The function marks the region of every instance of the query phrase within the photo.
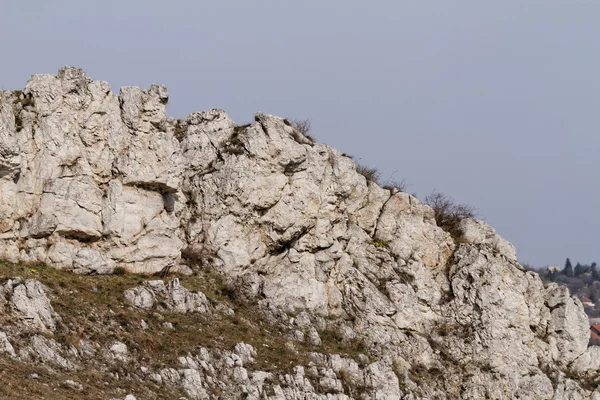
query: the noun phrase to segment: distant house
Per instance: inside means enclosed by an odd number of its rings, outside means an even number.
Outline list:
[[[560,272],[561,268],[560,267],[556,265],[551,265],[553,266],[548,266],[547,269],[548,272]]]
[[[594,308],[595,306],[595,305],[592,301],[592,300],[585,296],[581,296],[580,299],[580,300],[585,307],[589,307]]]

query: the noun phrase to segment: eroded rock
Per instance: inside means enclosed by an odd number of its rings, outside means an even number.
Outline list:
[[[273,374],[249,369],[259,350],[240,344],[232,351],[181,355],[179,367],[168,366],[143,373],[154,383],[183,389],[189,398],[208,398],[217,388],[228,396],[256,399],[312,398],[347,399],[364,393],[364,398],[591,398],[593,393],[566,375],[587,376],[598,369],[595,347],[587,349],[588,322],[580,302],[555,285],[545,288],[538,276],[519,266],[514,247],[483,222],[467,218],[460,223],[460,244],[436,224],[433,211],[410,194],[383,189],[360,174],[352,159],[299,133],[287,120],[258,112],[253,123],[239,128],[221,109],[194,113],[182,121],[167,118],[168,93],[165,87],[153,84],[149,90],[125,86],[117,97],[107,83],[89,79],[82,70],[66,66],[56,75],[34,75],[21,93],[0,90],[0,257],[16,262],[38,262],[84,274],[110,274],[116,267],[143,274],[179,272],[190,275],[202,268],[224,275],[228,288],[244,299],[251,301],[275,323],[289,324],[290,337],[317,347],[331,334],[341,342],[361,344],[364,365],[331,355],[315,356],[315,366],[296,366],[292,373]],[[128,305],[141,310],[211,313],[214,309],[204,294],[187,290],[176,279],[148,281],[124,292]],[[58,320],[40,282],[12,279],[0,285],[1,303],[34,330],[55,332]],[[123,343],[82,346],[88,350],[65,349],[51,339],[35,335],[31,345],[14,349],[6,337],[0,337],[0,350],[28,361],[37,357],[58,368],[73,369],[77,362],[68,360],[69,351],[91,359],[101,347],[108,362],[133,363],[134,356]],[[218,308],[230,316],[238,314],[221,304]]]
[[[46,331],[54,331],[56,328],[56,321],[61,319],[54,310],[46,294],[45,288],[39,281],[30,279],[24,280],[18,278],[10,279],[0,286],[0,301],[4,300],[13,312],[17,313],[23,324],[37,330]]]
[[[146,281],[143,286],[133,288],[125,291],[124,295],[127,302],[133,306],[144,309],[149,309],[158,304],[170,311],[183,313],[190,312],[208,313],[212,310],[210,303],[206,297],[202,292],[189,291],[180,284],[179,279],[176,278],[169,281],[165,284],[162,280]]]

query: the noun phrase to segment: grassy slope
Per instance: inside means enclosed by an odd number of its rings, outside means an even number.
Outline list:
[[[139,285],[150,277],[137,275],[83,276],[38,265],[22,265],[0,262],[0,281],[10,277],[30,278],[39,280],[50,289],[48,294],[55,310],[63,319],[52,338],[64,345],[78,347],[81,339],[91,340],[101,344],[105,348],[115,341],[126,343],[135,365],[104,366],[98,356],[95,367],[77,371],[50,371],[44,368],[16,362],[0,355],[0,399],[25,398],[54,399],[84,398],[89,399],[123,398],[125,394],[132,393],[143,398],[178,398],[180,393],[174,390],[166,390],[151,383],[128,378],[130,373],[137,373],[142,365],[154,369],[178,366],[177,357],[195,352],[201,347],[230,350],[239,342],[251,343],[259,352],[252,369],[271,371],[287,371],[296,365],[308,365],[308,351],[357,354],[353,349],[345,347],[330,332],[322,335],[324,344],[317,348],[299,343],[293,344],[297,350],[290,349],[283,331],[267,322],[254,305],[233,300],[230,291],[223,285],[219,276],[208,273],[179,278],[187,289],[200,290],[213,302],[224,303],[236,311],[233,317],[216,312],[211,315],[189,314],[136,310],[125,305],[123,293],[126,289]],[[62,383],[68,379],[80,382],[85,388],[83,393],[70,388]],[[1,326],[17,322],[8,315],[0,315],[0,330],[6,330]],[[150,326],[145,330],[139,328],[142,319]],[[41,379],[29,379],[31,373],[37,373]],[[166,328],[164,322],[170,322],[175,329]],[[23,340],[31,333],[23,332]],[[16,348],[20,342],[12,340]],[[117,380],[111,373],[120,375]]]

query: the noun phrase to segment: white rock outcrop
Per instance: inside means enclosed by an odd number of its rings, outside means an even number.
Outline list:
[[[0,332],[0,353],[5,353],[14,358],[16,357],[16,354],[14,348],[8,339],[6,333],[2,332]]]
[[[190,291],[185,288],[180,284],[179,279],[175,278],[165,284],[162,280],[147,281],[141,286],[129,289],[124,292],[125,300],[131,305],[143,309],[149,309],[160,303],[158,307],[170,311],[183,313],[190,312],[209,313],[211,310],[211,304],[204,294],[200,292]]]
[[[61,319],[55,312],[46,294],[45,288],[39,281],[31,279],[23,280],[19,278],[10,279],[0,285],[0,307],[8,308],[8,312],[16,313],[23,325],[27,326],[35,330],[50,332],[56,330],[56,321]]]
[[[360,342],[373,362],[362,368],[330,357],[312,372],[298,369],[267,394],[261,391],[268,373],[249,374],[242,366],[253,357],[251,349],[239,347],[231,379],[244,382],[246,399],[323,398],[334,399],[361,398],[350,390],[359,386],[364,399],[461,398],[592,398],[600,394],[567,376],[598,370],[597,349],[587,347],[589,331],[582,305],[563,288],[543,285],[539,277],[518,265],[515,248],[481,220],[462,220],[460,242],[436,225],[433,211],[410,194],[383,189],[360,174],[352,159],[299,133],[286,119],[258,113],[253,123],[240,128],[221,109],[194,113],[182,121],[166,117],[167,89],[155,84],[148,90],[125,86],[117,97],[105,82],[92,80],[80,69],[65,67],[55,75],[33,75],[23,91],[0,91],[0,258],[16,262],[40,262],[79,273],[104,275],[119,267],[132,272],[149,274],[200,265],[225,275],[227,283],[241,298],[250,298],[280,321],[294,317],[295,339],[320,345],[319,332],[334,330],[345,342]],[[148,310],[159,302],[175,312],[211,312],[211,307],[203,293],[187,291],[176,281],[149,281],[124,293],[129,305]],[[0,300],[38,327],[54,330],[52,310],[34,281],[2,283]],[[210,398],[205,374],[193,363],[180,370],[167,368],[152,374],[153,381],[181,386],[190,398]],[[310,372],[328,396],[308,395],[316,390],[304,375]],[[63,363],[51,354],[51,344],[39,341],[49,361]],[[4,351],[11,353],[4,339]]]

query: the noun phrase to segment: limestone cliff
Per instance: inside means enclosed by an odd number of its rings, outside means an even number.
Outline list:
[[[324,332],[334,332],[342,343],[360,343],[362,361],[314,352],[309,365],[298,365],[293,375],[282,375],[266,389],[264,370],[250,373],[242,367],[261,350],[241,343],[228,356],[241,372],[232,377],[220,371],[228,366],[205,349],[179,366],[139,377],[182,387],[189,398],[227,398],[368,399],[463,398],[600,399],[600,392],[593,391],[600,360],[597,348],[588,346],[588,320],[579,301],[559,286],[544,286],[539,277],[518,265],[514,248],[483,221],[462,220],[459,241],[437,226],[431,209],[409,194],[384,189],[359,174],[352,159],[299,133],[286,119],[258,113],[252,125],[238,126],[220,109],[194,113],[182,121],[166,117],[167,89],[154,85],[147,91],[134,87],[122,87],[119,97],[111,92],[107,83],[89,79],[81,69],[62,68],[57,75],[33,75],[23,91],[0,91],[0,258],[16,263],[40,263],[81,274],[110,274],[117,268],[137,274],[218,272],[238,298],[255,305],[274,324],[284,326],[292,341],[320,346]],[[50,304],[35,281],[12,280],[0,287],[7,309],[33,317],[28,320],[39,330],[52,330],[56,320]],[[124,295],[131,307],[152,308],[161,295],[164,307],[191,313],[214,312],[202,293],[193,294],[155,281],[127,290]],[[19,355],[10,341],[17,330],[4,329],[9,335],[0,333],[0,350],[22,363],[35,360],[26,344]],[[36,336],[50,358],[68,369],[83,361],[71,360],[42,336]],[[130,362],[120,345],[108,348],[109,358]],[[316,367],[312,378],[304,375],[304,368]]]

